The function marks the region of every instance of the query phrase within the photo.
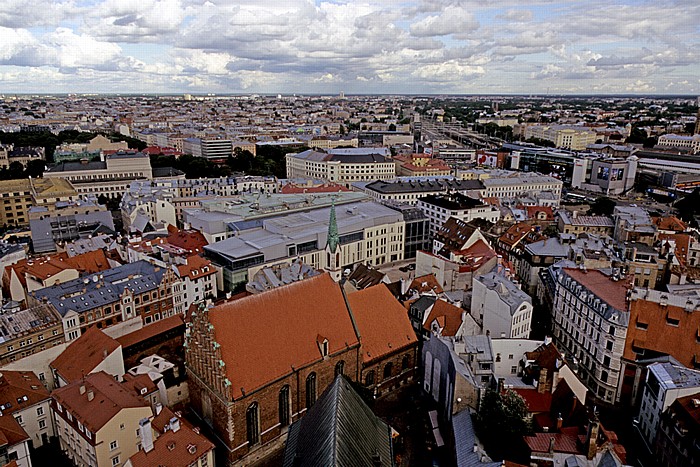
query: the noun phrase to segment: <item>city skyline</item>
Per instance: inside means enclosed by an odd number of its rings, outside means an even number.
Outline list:
[[[534,0],[529,2],[505,1],[462,2],[441,0],[352,2],[291,0],[283,3],[267,1],[195,2],[176,0],[116,1],[66,1],[34,0],[29,5],[13,0],[0,4],[0,93],[214,93],[385,94],[700,94],[700,4],[692,0],[591,2]]]

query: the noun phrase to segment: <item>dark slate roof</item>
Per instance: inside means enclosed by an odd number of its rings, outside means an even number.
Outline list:
[[[40,301],[45,298],[54,306],[61,316],[65,316],[70,310],[80,313],[120,301],[125,289],[129,289],[135,294],[139,294],[156,289],[162,280],[165,270],[142,260],[107,270],[98,274],[94,274],[31,292]]]
[[[342,163],[387,163],[391,162],[391,160],[379,154],[335,154],[330,156],[327,160],[332,161],[338,161]]]
[[[106,162],[102,161],[92,161],[84,163],[80,162],[68,161],[70,162],[62,162],[55,165],[47,170],[47,172],[67,172],[89,170],[106,170]]]
[[[339,375],[301,420],[297,421],[290,427],[284,455],[283,467],[324,466],[373,466],[373,456],[379,455],[381,466],[393,466],[393,454],[391,440],[391,428],[377,417],[355,391],[346,377]]]
[[[376,192],[386,194],[409,193],[432,192],[454,190],[460,191],[473,190],[480,190],[484,188],[483,183],[478,180],[435,179],[426,180],[422,179],[414,180],[401,180],[393,182],[389,181],[377,181],[366,184],[365,188]]]
[[[468,410],[463,410],[452,417],[452,424],[455,441],[455,446],[457,463],[457,467],[472,467],[476,466],[483,467],[498,467],[502,466],[502,462],[481,462],[481,454],[473,449],[476,442],[476,437],[473,426],[471,416]]]
[[[186,175],[183,171],[172,167],[153,167],[152,172],[153,178],[166,177]]]
[[[443,195],[428,195],[420,199],[424,203],[444,208],[448,210],[458,210],[471,209],[479,207],[487,206],[483,201],[463,195],[459,193],[450,193]]]

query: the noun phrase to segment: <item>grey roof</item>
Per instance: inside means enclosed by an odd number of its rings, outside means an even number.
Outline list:
[[[670,389],[677,388],[687,388],[700,387],[700,371],[687,368],[681,365],[676,365],[672,363],[656,363],[649,365],[648,370],[654,373],[659,382],[664,386]]]
[[[135,294],[139,294],[156,289],[162,280],[165,270],[144,261],[139,261],[107,270],[99,274],[95,274],[31,292],[40,301],[46,298],[63,317],[70,311],[81,313],[100,307],[119,302],[126,288]]]
[[[58,317],[46,304],[41,304],[33,307],[15,312],[6,312],[0,313],[0,342],[5,342],[19,337],[29,332],[35,332],[43,328],[54,326],[58,323]]]
[[[525,246],[525,250],[529,252],[530,254],[540,256],[547,256],[564,258],[568,256],[570,246],[561,243],[561,241],[557,238],[548,238],[540,241],[531,243]]]
[[[475,354],[478,362],[493,362],[493,354],[490,337],[486,335],[475,335],[473,336],[464,336],[465,353],[470,354]]]
[[[106,170],[107,166],[105,161],[92,161],[84,163],[80,162],[70,161],[62,162],[51,167],[46,172],[70,172],[77,171],[100,170]]]
[[[379,455],[381,466],[393,466],[393,457],[391,435],[391,428],[376,416],[355,391],[346,377],[339,375],[309,410],[304,417],[290,427],[284,455],[283,467],[324,466],[374,466],[373,456]]]
[[[470,412],[466,409],[452,416],[452,424],[456,454],[457,467],[471,467],[475,466],[484,467],[500,467],[503,463],[489,461],[481,462],[482,454],[479,452],[474,452],[474,445],[477,444],[477,439],[475,434]]]
[[[518,309],[524,302],[528,303],[532,303],[531,297],[523,291],[510,280],[500,273],[496,272],[496,267],[491,272],[479,276],[474,279],[478,281],[490,290],[496,291],[500,300],[502,300],[509,308],[512,317]]]
[[[417,178],[408,180],[404,179],[400,179],[393,181],[375,181],[365,185],[365,189],[384,194],[416,193],[425,192],[427,193],[445,191],[457,191],[480,190],[485,187],[480,180],[471,180],[443,179],[439,178],[431,179],[421,179]]]

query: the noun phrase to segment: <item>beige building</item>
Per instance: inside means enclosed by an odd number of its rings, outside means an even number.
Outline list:
[[[64,343],[62,323],[60,317],[49,304],[40,304],[24,310],[5,310],[0,316],[0,366],[26,357],[33,354]],[[46,379],[45,374],[41,381]]]
[[[8,180],[0,181],[0,196],[2,199],[2,205],[0,208],[0,225],[12,226],[13,225],[24,225],[28,224],[28,210],[33,205],[32,200],[32,193],[30,180],[24,179],[22,180]]]
[[[139,421],[152,416],[152,410],[145,401],[116,381],[105,372],[87,375],[84,379],[58,389],[52,393],[52,408],[61,450],[70,458],[75,465],[101,467],[121,466],[140,449],[141,443]]]
[[[657,145],[662,148],[679,148],[688,149],[691,153],[696,154],[700,152],[700,135],[696,134],[692,136],[670,134],[666,134],[659,137]]]
[[[92,195],[96,196],[103,195],[110,198],[115,198],[127,190],[132,181],[152,178],[152,171],[149,156],[141,153],[132,154],[128,153],[117,153],[105,157],[105,161],[93,161],[63,162],[52,167],[44,173],[44,178],[63,178],[71,182],[80,195]]]
[[[585,150],[588,145],[595,144],[598,138],[597,133],[589,128],[580,126],[564,125],[533,125],[525,128],[525,139],[535,138],[549,141],[555,144],[556,148],[564,148],[579,151]]]
[[[299,153],[286,154],[287,178],[309,178],[347,184],[359,181],[386,180],[394,178],[396,174],[395,162],[387,157],[388,153],[385,148],[353,148],[349,149],[309,150]]]
[[[4,370],[0,375],[0,413],[4,416],[13,416],[29,437],[34,448],[39,447],[49,442],[50,438],[54,436],[54,426],[50,415],[50,396],[49,392],[35,374],[29,371],[12,371]]]

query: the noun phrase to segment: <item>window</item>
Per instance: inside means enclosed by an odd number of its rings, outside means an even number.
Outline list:
[[[511,374],[516,374],[517,372],[517,366],[511,366]]]
[[[113,440],[112,442],[111,440],[109,447],[110,447],[110,451],[114,450],[118,448],[118,444],[117,440]]]
[[[341,361],[337,362],[335,366],[335,376],[341,375],[344,374],[344,367],[345,363],[342,359]]]
[[[387,363],[384,368],[383,373],[383,380],[385,380],[391,377],[392,371],[392,363]]]
[[[120,461],[119,456],[115,456],[115,457],[111,459],[112,465],[114,467],[118,465],[119,465]]]
[[[366,386],[370,386],[374,384],[375,376],[375,375],[373,370],[370,370],[367,374],[365,378],[365,384]]]
[[[44,419],[38,421],[38,425],[39,429],[43,429],[46,428],[46,420]]]
[[[43,407],[39,407],[36,409],[37,415],[38,416],[40,416],[44,415],[44,409]]]
[[[279,396],[279,403],[278,407],[279,411],[279,420],[280,426],[284,427],[289,425],[290,421],[290,393],[289,386],[285,385],[280,391]]]
[[[18,423],[22,424],[23,423],[23,419],[22,415],[16,415],[15,418],[16,419]]]
[[[316,400],[316,373],[312,372],[307,376],[306,381],[306,409],[310,408]]]
[[[247,439],[249,444],[252,445],[258,444],[260,440],[259,419],[259,413],[258,406],[257,402],[253,402],[248,408],[246,412],[247,432]]]
[[[606,349],[610,351],[614,350],[613,349],[613,341],[607,341],[606,345]]]
[[[600,378],[602,382],[607,382],[608,378],[608,373],[607,371],[603,371],[601,372],[601,376]]]
[[[408,369],[410,365],[410,360],[408,355],[405,355],[402,359],[402,371],[404,371]]]

